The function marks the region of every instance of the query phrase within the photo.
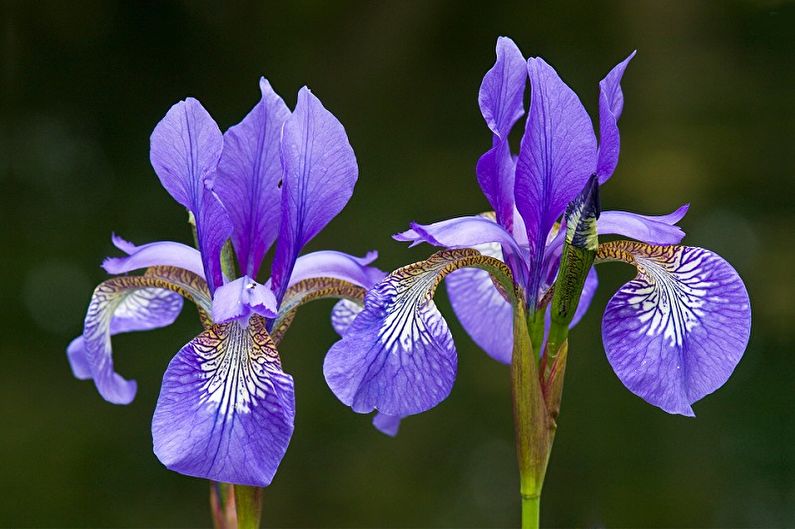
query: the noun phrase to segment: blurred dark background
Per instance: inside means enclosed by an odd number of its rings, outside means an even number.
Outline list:
[[[173,103],[189,95],[199,98],[224,129],[238,121],[258,99],[257,79],[265,74],[291,107],[298,89],[307,83],[345,126],[360,163],[360,180],[350,205],[308,248],[335,248],[358,254],[377,247],[382,268],[390,269],[430,254],[428,246],[409,250],[388,237],[414,219],[428,222],[486,209],[474,177],[474,163],[491,141],[476,104],[481,75],[493,64],[495,37],[510,34],[526,55],[541,55],[554,65],[595,116],[598,80],[635,47],[639,52],[625,76],[621,163],[602,195],[603,207],[662,214],[689,200],[692,210],[682,223],[690,244],[708,246],[732,262],[746,281],[754,309],[753,333],[746,355],[726,387],[696,405],[697,419],[669,416],[626,391],[606,363],[599,334],[600,315],[608,298],[634,272],[620,265],[601,269],[602,286],[589,315],[573,335],[560,427],[544,491],[543,522],[546,526],[631,527],[795,527],[794,317],[795,209],[793,205],[795,106],[795,4],[788,2],[623,1],[603,2],[457,2],[453,1],[236,3],[204,2],[4,2],[0,16],[2,75],[0,233],[2,247],[0,409],[0,526],[99,527],[188,527],[209,525],[206,482],[165,471],[151,451],[150,421],[163,371],[172,355],[200,328],[190,309],[169,329],[120,336],[113,341],[119,372],[140,382],[136,402],[123,408],[102,401],[90,383],[73,380],[63,350],[78,332],[93,286],[106,277],[97,264],[113,251],[109,241],[112,230],[138,243],[164,239],[191,242],[185,214],[161,187],[148,162],[149,133]],[[298,412],[293,442],[272,486],[265,493],[264,524],[273,527],[503,527],[519,523],[508,370],[487,358],[450,317],[460,356],[459,378],[450,398],[434,410],[405,421],[397,439],[386,438],[338,402],[325,385],[321,369],[324,353],[336,338],[328,322],[329,301],[305,307],[281,347],[284,363],[296,380]],[[444,313],[451,314],[444,292],[437,298]]]

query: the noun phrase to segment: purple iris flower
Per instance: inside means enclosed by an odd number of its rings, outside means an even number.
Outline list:
[[[549,330],[549,301],[566,241],[566,208],[591,182],[603,184],[612,176],[618,162],[620,140],[618,126],[624,102],[620,81],[634,52],[612,69],[599,84],[598,142],[589,116],[575,93],[563,82],[554,69],[541,58],[525,59],[513,41],[504,37],[497,40],[495,65],[485,75],[478,94],[481,112],[492,135],[491,148],[479,158],[476,168],[477,180],[494,213],[455,218],[428,225],[412,224],[409,230],[394,236],[400,241],[429,244],[447,249],[424,261],[395,270],[368,292],[365,306],[328,353],[324,365],[325,378],[337,397],[359,414],[379,410],[374,422],[379,429],[394,436],[400,418],[430,409],[447,397],[455,380],[458,360],[451,333],[432,299],[437,286],[445,277],[453,310],[473,340],[498,362],[511,363],[515,328],[515,303],[520,303],[535,331],[534,347],[543,342],[545,313]],[[599,246],[595,262],[623,261],[637,266],[637,276],[620,288],[607,305],[603,319],[603,344],[612,368],[628,389],[650,403],[670,413],[693,415],[691,405],[724,384],[743,355],[750,333],[750,306],[746,289],[734,269],[716,253],[704,249],[677,245],[685,235],[677,225],[689,207],[685,204],[668,215],[648,216],[622,211],[602,211],[596,228],[599,235],[620,235],[637,241],[612,241]],[[576,325],[588,308],[598,284],[595,270],[589,265],[571,326]],[[512,154],[509,137],[515,123],[525,114],[524,99],[528,79],[530,88],[530,105],[517,155]],[[496,278],[493,262],[505,262],[512,283],[507,287]]]
[[[126,404],[133,400],[137,385],[114,371],[110,337],[117,333],[158,328],[172,324],[182,308],[182,296],[196,304],[205,329],[176,354],[166,369],[152,424],[154,451],[164,466],[183,474],[242,485],[266,486],[270,483],[292,436],[295,410],[293,378],[283,371],[276,346],[299,305],[312,299],[331,296],[361,301],[365,290],[385,275],[369,265],[377,256],[373,251],[365,259],[334,251],[319,251],[298,257],[303,247],[341,211],[351,196],[358,176],[357,162],[342,125],[307,88],[300,89],[295,110],[291,112],[265,79],[260,79],[261,99],[246,117],[223,134],[199,101],[189,98],[173,106],[151,135],[151,163],[161,182],[174,199],[189,210],[194,223],[198,250],[176,242],[158,242],[137,246],[114,235],[113,242],[126,256],[105,259],[104,270],[117,275],[97,286],[88,309],[83,334],[71,343],[67,353],[76,377],[93,380],[101,396],[111,403]],[[262,259],[275,244],[270,278],[260,283]],[[143,275],[120,275],[136,270],[147,270]]]

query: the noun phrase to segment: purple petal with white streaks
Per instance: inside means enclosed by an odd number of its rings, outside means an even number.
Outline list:
[[[350,198],[358,176],[358,168],[355,156],[342,125],[305,86],[299,91],[296,109],[285,123],[281,143],[281,157],[284,170],[284,179],[282,191],[282,213],[280,229],[272,270],[273,287],[277,300],[281,300],[288,286],[292,269],[301,248],[328,224],[344,207]]]
[[[165,373],[152,424],[154,451],[160,461],[170,469],[183,474],[228,483],[266,487],[271,481],[285,453],[292,434],[295,409],[293,379],[282,371],[274,344],[266,332],[262,318],[254,317],[246,328],[234,322],[212,326],[182,348],[172,360]]]
[[[250,277],[256,277],[263,257],[275,240],[278,233],[281,214],[281,182],[283,174],[280,158],[280,142],[282,127],[290,113],[283,100],[276,94],[267,80],[261,77],[260,82],[261,99],[241,122],[227,130],[223,137],[224,145],[219,163],[215,189],[227,211],[233,226],[232,238],[241,272]]]
[[[748,294],[742,281],[734,269],[718,255],[708,250],[692,247],[646,247],[638,243],[629,243],[630,252],[634,254],[638,267],[638,275],[619,290],[608,303],[602,322],[603,341],[609,362],[620,379],[628,389],[648,402],[670,413],[693,416],[692,404],[724,384],[742,357],[749,337],[751,317]]]

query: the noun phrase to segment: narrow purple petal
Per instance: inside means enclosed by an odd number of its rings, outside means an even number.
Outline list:
[[[116,278],[99,285],[95,290],[87,312],[83,335],[70,344],[68,354],[73,371],[78,378],[93,378],[98,391],[105,400],[117,404],[127,404],[133,400],[136,392],[136,383],[125,379],[115,372],[112,357],[111,336],[118,333],[152,329],[170,325],[176,319],[183,305],[182,298],[176,293],[158,288],[125,288],[126,278]]]
[[[309,253],[298,258],[291,275],[288,286],[291,286],[305,279],[320,277],[330,277],[347,281],[365,288],[369,288],[382,279],[387,274],[377,268],[368,265],[379,257],[376,251],[369,252],[363,257],[356,257],[342,252],[332,251],[319,251]]]
[[[506,139],[516,121],[524,114],[523,98],[527,76],[526,64],[521,52],[513,41],[507,37],[501,37],[497,39],[496,50],[496,61],[494,65],[485,75],[480,87],[478,100],[481,112],[488,126],[497,138]]]
[[[485,196],[494,209],[498,223],[508,230],[512,230],[514,203],[514,186],[515,164],[510,152],[509,143],[507,139],[496,139],[493,147],[481,156],[476,165],[476,172],[479,184]]]
[[[182,205],[192,212],[196,221],[197,233],[206,277],[211,291],[223,283],[220,262],[221,249],[232,229],[227,213],[212,191],[213,181],[223,145],[222,135],[215,122],[197,100],[189,98],[174,105],[154,129],[151,138],[150,160],[164,188]]]
[[[235,320],[245,325],[253,314],[258,314],[266,318],[275,318],[278,311],[278,305],[274,294],[268,286],[260,284],[247,276],[243,276],[218,288],[214,293],[212,307],[212,317],[214,322],[223,323]]]
[[[608,303],[602,322],[603,340],[608,359],[619,378],[628,389],[648,402],[668,412],[693,416],[692,404],[724,384],[742,357],[749,337],[751,316],[748,294],[742,281],[733,268],[717,254],[704,249],[692,247],[651,247],[638,243],[626,243],[620,248],[633,254],[638,266],[638,275],[619,290]]]
[[[595,267],[592,267],[587,276],[585,281],[578,305],[572,320],[569,325],[569,328],[573,328],[580,322],[587,312],[595,295],[598,285],[598,278]]]
[[[114,235],[113,240],[115,246],[126,253],[129,257],[110,257],[105,259],[102,266],[108,273],[116,275],[154,266],[173,266],[190,271],[204,278],[204,270],[200,252],[194,248],[177,242],[165,241],[155,242],[137,246]]]
[[[381,432],[391,437],[395,437],[398,433],[399,428],[402,418],[398,416],[387,415],[379,412],[374,415],[372,425]]]
[[[590,120],[578,97],[560,78],[552,67],[539,58],[532,58],[527,62],[531,85],[531,105],[517,163],[515,191],[517,208],[525,221],[530,249],[531,280],[528,295],[535,296],[543,273],[541,263],[548,233],[567,205],[580,191],[596,167],[596,141]]]
[[[216,192],[227,210],[234,229],[232,237],[241,273],[256,278],[263,257],[275,240],[278,233],[281,214],[281,182],[283,174],[280,158],[280,142],[282,127],[290,113],[283,100],[276,94],[267,80],[260,78],[261,100],[238,125],[231,127],[223,136],[223,151],[219,160]]]
[[[495,360],[505,364],[511,364],[513,345],[513,310],[511,305],[496,288],[488,272],[471,268],[465,268],[451,273],[446,279],[447,290],[453,310],[464,328],[476,344]],[[475,246],[482,254],[501,259],[502,251],[497,243]]]
[[[672,213],[660,216],[648,216],[622,211],[603,211],[598,220],[597,226],[599,235],[615,234],[620,235],[651,244],[665,245],[678,244],[684,237],[684,233],[681,228],[675,225],[687,212],[689,205],[685,204]]]
[[[622,113],[624,100],[620,83],[625,70],[630,60],[636,55],[634,50],[626,59],[614,67],[600,83],[599,106],[599,125],[600,133],[597,168],[596,172],[599,178],[599,183],[602,184],[612,176],[618,162],[620,147],[620,138],[618,126],[618,121]]]
[[[364,310],[358,315],[340,340],[331,347],[324,361],[324,375],[331,390],[341,401],[359,413],[367,413],[376,409],[388,415],[403,416],[422,412],[433,407],[447,397],[452,387],[457,371],[457,356],[451,335],[447,325],[432,299],[437,281],[449,263],[447,259],[433,258],[396,270],[371,289],[366,296]]]
[[[293,379],[282,371],[277,351],[264,326],[264,320],[254,316],[246,328],[235,322],[216,325],[200,334],[180,350],[170,363],[165,373],[152,424],[154,451],[162,463],[170,469],[183,474],[228,483],[266,487],[271,481],[285,453],[292,434],[295,409]]]
[[[350,198],[358,175],[357,161],[342,125],[305,86],[299,91],[296,109],[285,123],[281,144],[281,158],[284,169],[284,180],[282,192],[282,212],[280,230],[272,271],[272,279],[277,299],[281,300],[288,286],[294,263],[302,247],[341,211]]]

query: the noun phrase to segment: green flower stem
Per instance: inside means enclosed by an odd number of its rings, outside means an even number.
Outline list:
[[[520,492],[522,503],[522,529],[539,528],[540,497],[556,426],[547,409],[544,398],[541,380],[539,374],[538,356],[531,340],[523,302],[514,304],[514,346],[512,358],[512,389],[517,457],[520,476]],[[541,320],[541,329],[543,329],[543,312],[532,320]],[[535,335],[537,325],[531,324]]]
[[[237,514],[237,529],[258,529],[260,524],[262,505],[262,495],[263,489],[259,487],[236,485],[234,486],[235,498],[235,502]]]

